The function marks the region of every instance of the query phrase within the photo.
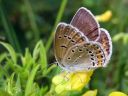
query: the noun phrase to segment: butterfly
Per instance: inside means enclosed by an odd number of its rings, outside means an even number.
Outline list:
[[[100,26],[91,12],[87,9],[83,7],[82,7],[78,9],[78,10],[71,21],[70,24],[63,23],[59,23],[56,29],[54,41],[54,47],[55,57],[60,67],[65,70],[74,72],[75,71],[79,71],[95,69],[101,67],[105,67],[108,63],[111,57],[112,51],[112,43],[111,38],[107,30],[102,28],[100,28]]]

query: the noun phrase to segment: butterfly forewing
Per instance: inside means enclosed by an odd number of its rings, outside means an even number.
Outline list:
[[[65,67],[66,65],[66,69],[68,69],[72,71],[77,71],[90,69],[94,69],[98,67],[102,67],[106,59],[105,58],[104,52],[102,48],[100,47],[99,43],[90,42],[88,43],[80,43],[69,48],[66,53],[64,57],[62,62],[64,65]]]
[[[84,33],[84,35],[86,35],[89,40],[96,40],[98,38],[100,30],[99,32],[99,25],[95,19],[93,15],[90,11],[85,8],[84,9],[83,7],[79,9],[74,16],[70,24],[75,27],[79,29],[80,31]]]
[[[61,61],[63,58],[67,50],[74,45],[82,42],[87,42],[88,40],[86,37],[81,34],[79,30],[78,30],[72,26],[68,24],[64,23],[60,23],[57,27],[55,35],[54,45],[55,49],[55,56],[58,62],[61,63]]]

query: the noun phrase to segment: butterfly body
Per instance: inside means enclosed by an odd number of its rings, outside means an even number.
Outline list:
[[[81,71],[91,69],[95,69],[99,67],[105,67],[108,62],[110,58],[112,48],[111,39],[108,32],[104,29],[100,29],[99,26],[99,25],[92,14],[86,9],[82,7],[82,9],[81,7],[73,18],[70,24],[63,23],[59,23],[56,29],[55,37],[54,42],[54,46],[55,56],[58,63],[60,67],[61,67],[65,70],[70,71]]]

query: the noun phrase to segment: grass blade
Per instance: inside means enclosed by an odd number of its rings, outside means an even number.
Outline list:
[[[37,65],[34,67],[33,68],[31,72],[29,77],[28,78],[25,91],[25,96],[29,96],[29,95],[31,92],[33,84],[34,79],[37,71],[39,67],[39,65]]]
[[[68,0],[62,0],[62,2],[60,6],[59,12],[58,12],[56,20],[53,28],[51,32],[51,34],[46,44],[46,51],[47,53],[52,43],[55,30],[57,25],[60,21],[64,12],[66,5]]]
[[[30,0],[24,0],[25,5],[27,10],[27,13],[30,23],[32,29],[35,37],[35,41],[39,40],[40,35],[39,32],[36,22],[33,10],[32,9],[31,5],[29,1]]]
[[[9,21],[7,17],[8,15],[5,14],[5,11],[3,7],[2,8],[2,4],[0,1],[0,14],[1,20],[3,24],[3,26],[5,30],[5,32],[7,36],[8,40],[18,52],[21,52],[20,46],[17,38],[13,28]]]
[[[47,58],[46,51],[44,45],[42,41],[39,41],[36,46],[33,52],[33,58],[36,60],[38,57],[39,54],[39,62],[37,63],[41,64],[41,66],[43,74],[46,74],[47,70]]]
[[[1,45],[5,47],[8,51],[15,65],[17,62],[17,56],[12,46],[7,43],[1,42],[0,43]]]

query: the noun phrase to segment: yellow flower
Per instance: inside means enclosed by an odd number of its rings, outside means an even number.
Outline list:
[[[87,85],[90,80],[91,74],[92,76],[93,71],[85,71],[83,72],[79,72],[71,73],[67,73],[65,72],[58,75],[53,78],[52,81],[55,86],[55,89],[56,93],[60,94],[60,93],[64,91],[77,90],[79,91],[80,90],[86,85]]]
[[[113,92],[108,95],[111,96],[128,96],[128,95],[127,95],[124,93],[117,91],[115,92]]]
[[[110,20],[112,16],[112,12],[109,10],[107,10],[107,11],[100,15],[98,15],[96,16],[96,20],[98,20],[100,22],[106,22]]]
[[[96,96],[97,94],[97,89],[93,90],[90,90],[83,94],[82,96]]]

